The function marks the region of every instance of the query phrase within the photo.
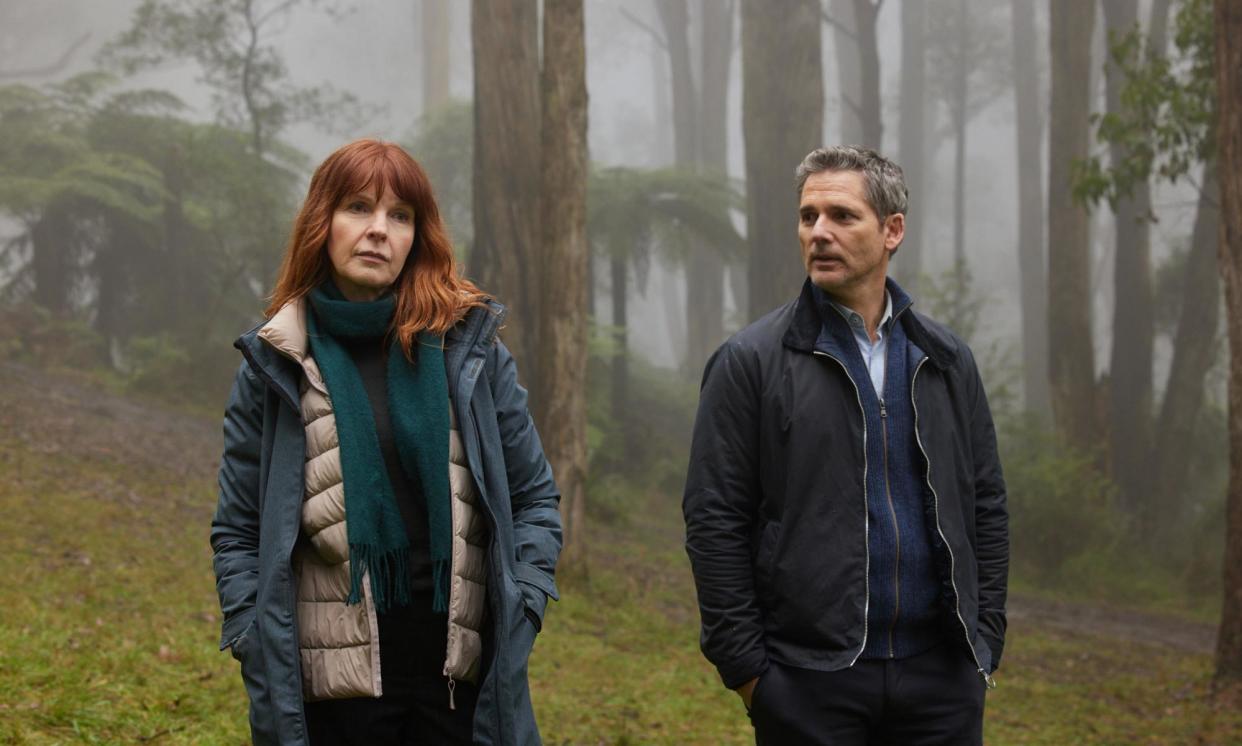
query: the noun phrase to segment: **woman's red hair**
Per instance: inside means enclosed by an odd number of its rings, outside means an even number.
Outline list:
[[[410,351],[416,335],[425,330],[442,336],[473,307],[486,305],[487,297],[471,281],[462,278],[426,172],[406,151],[396,144],[367,138],[347,144],[330,155],[313,173],[305,202],[297,215],[266,314],[269,318],[286,304],[302,297],[331,277],[327,245],[333,213],[346,198],[375,186],[381,194],[389,189],[414,209],[415,239],[407,260],[392,288],[397,304],[392,327],[405,350]]]

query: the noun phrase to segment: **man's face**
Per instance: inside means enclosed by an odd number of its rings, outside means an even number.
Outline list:
[[[850,295],[855,288],[882,281],[886,274],[890,254],[896,250],[904,235],[904,214],[892,214],[882,223],[866,200],[863,174],[853,171],[823,171],[811,175],[804,184],[799,207],[799,235],[804,263],[811,281],[818,287],[832,295]]]

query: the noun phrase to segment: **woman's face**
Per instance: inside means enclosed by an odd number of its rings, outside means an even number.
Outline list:
[[[392,189],[385,188],[381,197],[376,186],[369,190],[348,196],[338,206],[332,216],[328,246],[333,279],[344,296],[351,301],[369,301],[377,299],[394,283],[401,271],[411,249],[415,233],[413,208],[397,196]]]

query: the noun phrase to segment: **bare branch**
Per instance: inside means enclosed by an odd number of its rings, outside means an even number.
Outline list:
[[[858,36],[856,31],[842,24],[833,17],[825,10],[821,9],[821,17],[824,22],[838,32],[855,42],[858,42]]]
[[[9,79],[27,77],[36,77],[56,74],[65,68],[74,54],[90,39],[91,34],[87,32],[74,41],[56,61],[41,67],[13,70],[0,70],[0,79]]]
[[[620,10],[621,15],[639,28],[647,32],[663,49],[668,50],[668,45],[667,41],[659,31],[641,19],[631,13],[628,9],[623,7]]]
[[[840,97],[843,102],[855,115],[861,119],[863,114],[861,105],[855,101],[843,92]]]

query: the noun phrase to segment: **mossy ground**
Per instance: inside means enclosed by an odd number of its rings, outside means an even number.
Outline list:
[[[210,459],[219,449],[215,422],[174,427],[158,442],[177,441],[157,458],[138,459],[129,448],[138,441],[148,456],[159,448],[146,438],[159,409],[105,406],[83,414],[49,400],[32,403],[14,386],[0,387],[0,486],[0,542],[6,561],[0,590],[0,743],[122,743],[240,744],[248,741],[245,694],[232,657],[218,651],[219,620],[206,533],[215,501]],[[697,608],[680,536],[676,496],[638,494],[629,519],[617,526],[592,526],[589,573],[561,578],[562,602],[551,605],[530,665],[533,698],[545,741],[551,744],[740,744],[754,741],[738,697],[725,689],[697,649]],[[991,744],[1242,744],[1242,713],[1213,703],[1210,655],[1094,629],[1050,624],[1043,618],[1013,621],[998,688],[988,695],[986,741]],[[174,453],[193,450],[193,465],[176,461]],[[86,430],[94,434],[90,445],[75,440]],[[32,422],[38,412],[50,413],[48,422]]]

